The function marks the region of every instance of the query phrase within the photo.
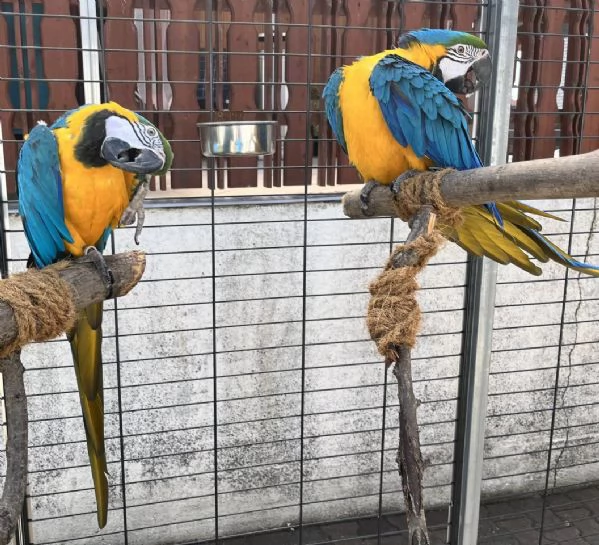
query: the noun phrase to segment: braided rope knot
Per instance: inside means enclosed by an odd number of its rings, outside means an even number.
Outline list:
[[[0,299],[12,308],[18,332],[16,338],[0,348],[0,358],[3,358],[30,342],[50,340],[71,329],[74,325],[77,313],[73,299],[73,294],[68,283],[61,279],[58,273],[61,267],[55,266],[51,268],[39,270],[29,270],[25,273],[16,274],[7,279],[0,282]]]
[[[440,190],[441,181],[448,172],[452,172],[455,170],[449,168],[437,171],[425,171],[412,174],[398,184],[398,189],[393,200],[398,217],[407,222],[414,216],[423,205],[432,205],[438,217],[439,223],[453,227],[459,226],[463,221],[462,213],[459,208],[451,207],[445,203]]]
[[[368,308],[367,325],[371,338],[375,342],[380,353],[389,361],[397,361],[396,352],[400,344],[413,348],[421,326],[421,311],[416,297],[419,287],[416,277],[446,241],[440,230],[432,229],[432,223],[429,232],[425,232],[409,243],[397,246],[380,275],[368,286],[371,296]],[[398,186],[394,199],[394,203],[398,217],[405,221],[410,221],[424,205],[430,205],[435,211],[435,216],[440,226],[457,227],[464,221],[460,209],[448,206],[443,199],[440,189],[441,182],[445,174],[454,169],[445,169],[440,171],[415,173],[397,181]]]

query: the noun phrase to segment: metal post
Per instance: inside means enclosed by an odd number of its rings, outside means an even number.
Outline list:
[[[83,71],[84,99],[87,104],[93,103],[98,104],[102,102],[101,95],[100,61],[99,52],[99,40],[97,24],[97,9],[96,0],[79,0],[81,41],[81,51]]]
[[[452,501],[452,525],[450,531],[450,544],[455,545],[476,545],[478,532],[483,463],[483,453],[488,394],[488,389],[497,269],[497,264],[489,259],[471,257],[468,261],[462,354],[455,455],[455,484]],[[483,94],[479,110],[487,113],[480,121],[479,139],[481,143],[479,150],[485,164],[494,165],[506,162],[512,87],[515,58],[519,4],[517,0],[490,0],[483,18],[487,24],[487,41],[493,59],[494,73],[488,91]]]
[[[1,210],[0,233],[0,275],[3,279],[8,278],[8,263],[10,256],[9,241],[7,235],[9,228],[8,199],[8,195],[6,173],[6,168],[4,154],[3,140],[4,140],[2,127],[0,125],[0,202]]]

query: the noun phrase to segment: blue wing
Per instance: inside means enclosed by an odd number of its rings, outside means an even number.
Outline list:
[[[109,227],[104,230],[104,231],[100,239],[95,245],[95,246],[100,252],[104,251],[111,234],[112,234],[112,229],[113,228]]]
[[[46,125],[38,124],[30,133],[21,150],[18,163],[19,211],[23,221],[26,236],[37,267],[47,266],[58,259],[66,253],[64,241],[74,242],[64,222],[64,213],[61,176],[57,142],[52,132]]]
[[[343,72],[342,68],[337,68],[330,77],[323,91],[323,96],[327,118],[335,136],[343,150],[347,153],[347,148],[343,130],[343,122],[341,110],[339,102],[339,90],[343,80]]]
[[[395,139],[403,146],[411,146],[417,156],[430,158],[439,167],[450,167],[462,170],[480,167],[482,164],[469,136],[467,122],[467,114],[458,98],[439,80],[429,71],[411,62],[396,55],[387,55],[374,67],[370,79],[370,84],[373,95],[377,98],[384,118]]]
[[[468,114],[457,97],[438,79],[429,71],[397,55],[388,55],[376,64],[370,77],[371,91],[378,101],[384,118],[395,139],[403,146],[410,146],[418,157],[429,157],[437,167],[447,167],[463,170],[481,167],[482,163],[473,145],[468,131],[467,120]],[[494,203],[489,203],[485,205],[499,223],[503,226],[503,220]]]

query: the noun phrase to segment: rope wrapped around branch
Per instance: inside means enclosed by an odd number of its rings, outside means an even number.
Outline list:
[[[440,233],[433,231],[432,233],[419,237],[415,241],[396,247],[382,273],[370,284],[369,289],[371,296],[368,309],[367,324],[371,337],[377,344],[379,352],[388,360],[394,360],[394,347],[404,344],[411,348],[415,345],[417,335],[420,329],[421,321],[421,312],[416,299],[416,293],[419,287],[416,277],[445,241]],[[414,255],[415,263],[411,265],[395,268],[394,264],[398,256],[408,252]]]
[[[20,273],[0,282],[0,300],[6,303],[12,308],[17,326],[17,335],[11,342],[4,345],[0,350],[0,358],[4,358],[16,350],[31,342],[50,340],[73,327],[77,313],[73,298],[73,293],[69,284],[59,276],[59,270],[65,267],[55,266],[51,268],[40,270],[29,270],[25,273]]]
[[[435,217],[440,225],[457,226],[463,221],[460,209],[447,206],[442,198],[439,187],[443,176],[453,169],[445,169],[440,171],[417,173],[402,181],[394,199],[397,216],[406,221],[411,221],[423,206],[431,206],[434,211],[431,224],[418,229],[414,228],[406,244],[397,246],[379,277],[373,281],[369,287],[371,297],[368,308],[367,325],[372,339],[376,342],[379,352],[389,361],[397,361],[396,348],[403,345],[413,348],[421,323],[421,312],[415,295],[419,287],[416,277],[446,241],[440,232],[433,229]]]
[[[439,223],[451,226],[459,226],[463,221],[461,210],[447,205],[444,200],[440,188],[442,180],[446,174],[455,172],[455,169],[447,168],[437,171],[409,172],[409,177],[401,181],[398,192],[394,196],[394,206],[397,216],[404,221],[409,222],[423,205],[431,205],[434,209]]]

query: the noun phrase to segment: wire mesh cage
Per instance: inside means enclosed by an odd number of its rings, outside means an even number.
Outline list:
[[[15,206],[16,159],[21,142],[39,118],[48,121],[83,102],[112,100],[140,112],[163,130],[173,144],[176,160],[172,173],[154,180],[141,245],[149,256],[145,278],[129,296],[106,305],[104,353],[107,444],[111,488],[108,526],[98,532],[77,390],[65,340],[27,347],[24,353],[30,416],[29,481],[20,544],[280,543],[314,545],[322,543],[403,543],[407,539],[395,455],[397,444],[397,398],[364,325],[369,283],[395,244],[406,239],[407,225],[390,219],[347,220],[339,208],[339,194],[360,181],[330,132],[319,96],[332,69],[358,56],[393,47],[402,32],[423,26],[460,29],[488,36],[489,5],[479,1],[281,0],[8,0],[0,2],[0,117],[4,186],[4,272],[24,269],[28,252]],[[557,267],[545,267],[545,276],[533,281],[512,269],[501,269],[498,284],[483,491],[496,507],[482,507],[481,540],[509,534],[498,522],[508,518],[496,496],[543,491],[591,480],[593,453],[593,438],[594,282],[569,276]],[[509,161],[589,151],[597,145],[594,127],[593,2],[521,4]],[[452,511],[461,414],[458,405],[467,279],[466,253],[449,244],[421,277],[424,328],[413,358],[425,468],[425,489],[433,543],[445,543],[458,518]],[[269,119],[277,123],[273,156],[206,159],[200,152],[198,122]],[[593,256],[595,202],[543,203],[573,223],[549,222],[547,229],[578,254]],[[112,237],[112,252],[135,248],[131,229],[122,229]],[[470,99],[475,141],[482,121],[476,100]],[[555,467],[577,467],[589,470],[555,473]]]
[[[487,495],[523,495],[520,499],[512,498],[510,507],[495,497],[481,512],[480,543],[512,539],[528,543],[575,542],[592,543],[598,534],[594,518],[593,503],[598,497],[592,485],[597,461],[594,426],[596,419],[594,402],[596,347],[596,329],[593,316],[597,288],[587,278],[550,265],[539,279],[527,278],[513,270],[499,269],[486,438],[483,489]],[[515,89],[513,97],[509,160],[516,161],[588,152],[598,147],[595,127],[595,56],[599,50],[596,37],[597,11],[594,3],[549,2],[541,7],[528,2],[520,5]],[[580,259],[595,260],[596,198],[543,202],[543,208],[563,218],[566,222],[548,221],[545,229],[555,241]],[[579,491],[580,484],[589,482],[590,488]],[[531,490],[540,494],[529,497]]]

